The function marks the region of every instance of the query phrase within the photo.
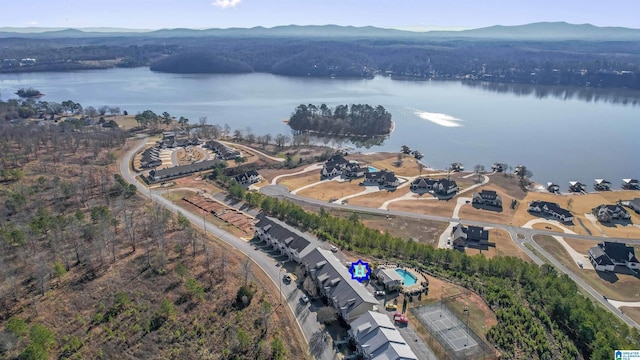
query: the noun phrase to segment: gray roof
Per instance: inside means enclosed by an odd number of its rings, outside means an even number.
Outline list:
[[[351,274],[345,266],[329,251],[318,247],[314,249],[304,257],[303,262],[311,272],[315,272],[318,280],[324,288],[324,292],[328,298],[332,299],[336,307],[343,309],[348,313],[364,302],[374,305],[378,305],[378,301],[373,296],[362,284],[357,281],[352,279]]]
[[[187,175],[196,172],[208,170],[214,168],[217,164],[222,163],[218,160],[208,160],[204,161],[198,162],[191,164],[185,165],[156,170],[152,170],[149,174],[151,178],[158,178],[158,181],[165,179],[174,177],[178,176]]]
[[[302,258],[312,251],[312,250],[319,245],[319,241],[312,235],[303,233],[281,221],[275,218],[266,216],[262,212],[255,217],[259,220],[255,225],[256,229],[260,229],[274,238],[286,244],[286,246],[298,252],[300,258]]]
[[[389,281],[398,281],[402,282],[404,280],[402,276],[394,269],[390,269],[378,268],[376,274],[376,276],[381,277],[383,277],[383,280],[385,283]]]
[[[407,344],[391,343],[387,343],[374,354],[372,356],[372,360],[418,360],[418,358],[415,354]]]
[[[388,343],[406,344],[404,339],[399,332],[395,329],[382,328],[378,328],[364,336],[360,343],[361,346],[367,354],[374,354],[380,350],[385,350],[381,348]]]
[[[372,311],[369,311],[352,322],[349,332],[351,336],[356,342],[360,343],[365,336],[378,328],[383,327],[381,328],[395,329],[395,326],[387,315]]]
[[[614,265],[610,258],[607,255],[603,250],[603,249],[598,246],[593,246],[589,251],[593,258],[595,262],[599,265],[605,266],[610,265]]]

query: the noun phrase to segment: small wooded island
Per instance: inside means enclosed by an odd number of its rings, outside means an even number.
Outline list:
[[[391,115],[383,106],[379,105],[375,107],[365,104],[339,105],[332,109],[325,104],[318,106],[312,104],[306,105],[302,104],[297,107],[295,111],[291,116],[288,123],[295,133],[313,133],[322,135],[347,136],[351,137],[355,136],[368,138],[388,135],[392,132],[393,124],[391,119]]]

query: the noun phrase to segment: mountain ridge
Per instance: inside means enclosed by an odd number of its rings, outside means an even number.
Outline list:
[[[109,28],[88,28],[84,29],[66,28],[41,28],[46,31],[38,32],[36,28],[0,28],[0,37],[37,38],[77,38],[126,36],[163,38],[178,37],[280,37],[303,38],[388,38],[425,40],[446,39],[517,40],[640,40],[640,29],[620,27],[600,27],[590,24],[572,24],[565,22],[538,22],[528,24],[511,26],[499,25],[473,29],[455,31],[447,30],[434,30],[421,32],[366,26],[362,27],[333,25],[284,25],[267,28],[260,26],[248,28],[220,28],[198,29],[181,28],[150,30],[144,30]]]

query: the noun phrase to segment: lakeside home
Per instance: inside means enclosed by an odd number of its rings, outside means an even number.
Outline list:
[[[422,192],[431,192],[435,195],[448,196],[453,196],[458,192],[458,188],[457,184],[454,180],[446,179],[434,179],[426,177],[419,177],[414,179],[410,185],[411,191],[419,193]]]
[[[540,201],[533,201],[529,203],[528,211],[551,216],[562,222],[567,223],[571,223],[574,218],[570,211],[560,207],[558,204],[552,202]]]
[[[617,266],[623,266],[629,269],[635,270],[639,270],[639,263],[636,257],[634,248],[623,243],[611,242],[607,242],[605,241],[589,249],[589,259],[597,271],[615,271]]]
[[[368,170],[365,171],[363,185],[378,185],[384,187],[397,187],[399,184],[399,180],[392,171],[382,170],[373,172]]]
[[[555,184],[552,182],[548,182],[547,185],[547,190],[552,193],[558,193],[560,192],[560,188],[559,185]]]
[[[204,146],[216,153],[217,158],[224,160],[230,160],[242,156],[240,152],[222,143],[215,140],[209,140]]]
[[[637,213],[640,214],[640,198],[635,198],[632,200],[626,200],[621,202],[621,204],[628,207],[632,209]]]
[[[485,205],[502,208],[502,200],[501,196],[496,193],[496,191],[490,190],[483,190],[480,192],[473,193],[472,204]]]
[[[631,215],[619,204],[610,205],[602,204],[592,210],[593,215],[601,222],[610,222],[614,220],[626,220],[630,219]]]

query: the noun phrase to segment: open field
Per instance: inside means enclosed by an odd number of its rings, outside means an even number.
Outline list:
[[[321,200],[333,201],[348,195],[355,194],[363,191],[365,187],[358,185],[358,182],[342,182],[331,181],[303,190],[297,193],[298,195]]]
[[[514,242],[510,237],[509,233],[501,229],[489,229],[489,242],[495,242],[496,247],[481,251],[477,249],[467,248],[464,252],[471,256],[478,254],[481,254],[487,258],[491,258],[495,256],[513,256],[528,262],[532,261]]]
[[[435,246],[441,233],[446,229],[448,223],[400,217],[391,217],[388,219],[384,216],[380,215],[366,214],[358,214],[363,223],[368,227],[378,230],[382,232],[388,231],[393,236],[400,237],[406,239],[410,238],[419,243],[427,244]]]
[[[638,307],[622,307],[618,309],[624,314],[633,320],[637,323],[640,323],[640,308]]]
[[[527,194],[521,187],[516,177],[512,174],[497,173],[490,176],[490,183],[495,185],[499,187],[507,194],[512,198],[519,200],[524,199]]]
[[[557,195],[541,192],[529,192],[516,211],[513,221],[514,225],[522,225],[531,220],[539,217],[532,215],[527,212],[527,204],[532,201],[537,200],[549,201],[557,203],[562,207],[571,211],[575,217],[573,225],[567,225],[568,228],[579,234],[588,235],[588,232],[585,227],[594,235],[600,235],[600,231],[583,215],[586,213],[590,213],[594,207],[603,204],[613,204],[619,200],[633,199],[640,196],[640,191],[636,191],[621,190],[619,191],[611,191],[582,194]],[[635,238],[640,238],[640,228],[635,226],[618,224],[597,224],[604,231],[607,236],[624,238],[628,237]],[[632,224],[640,224],[640,215],[630,210],[631,218]]]
[[[403,160],[401,165],[397,166],[396,162],[397,162],[398,153],[378,153],[374,154],[355,154],[347,157],[349,159],[358,161],[376,168],[380,170],[384,170],[393,171],[396,175],[410,177],[419,175],[420,173],[417,160],[412,156],[403,154]],[[426,176],[429,172],[423,169],[422,174]]]
[[[630,275],[622,274],[607,273],[581,269],[574,262],[563,246],[550,236],[543,236],[539,235],[534,237],[534,241],[551,254],[565,266],[580,277],[598,292],[608,298],[621,301],[640,301],[640,279]]]
[[[565,242],[574,249],[578,252],[583,254],[587,254],[589,249],[592,247],[597,245],[599,243],[596,241],[579,239],[575,239],[566,237],[564,237]]]
[[[288,188],[289,191],[293,191],[300,188],[320,181],[321,179],[319,171],[311,171],[306,173],[292,176],[283,177],[278,180],[278,185],[282,185]]]
[[[374,208],[379,208],[385,201],[393,199],[404,195],[410,192],[410,190],[408,186],[392,191],[384,190],[360,196],[354,198],[348,199],[349,204],[362,206]]]
[[[447,201],[434,199],[431,195],[426,194],[422,197],[429,200],[404,200],[391,203],[388,207],[391,210],[403,211],[440,216],[451,217],[456,204],[455,199]]]
[[[559,227],[555,225],[546,223],[535,223],[537,224],[533,224],[532,227],[533,229],[544,230],[553,231],[561,233],[564,233],[564,231]]]

